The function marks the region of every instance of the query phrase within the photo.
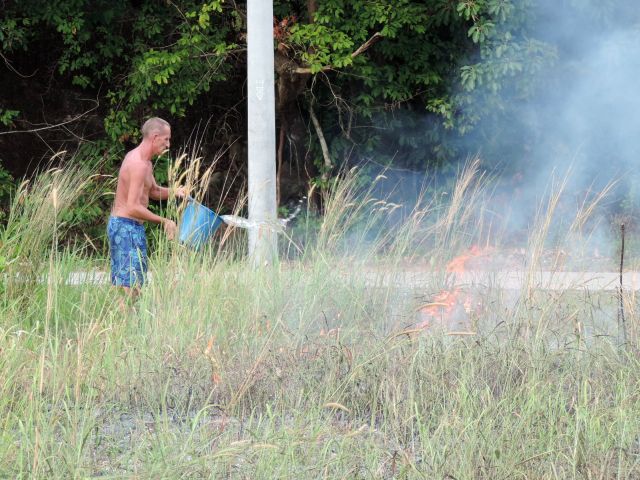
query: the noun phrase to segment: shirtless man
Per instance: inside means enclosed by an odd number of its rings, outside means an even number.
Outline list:
[[[171,132],[169,123],[159,118],[155,117],[146,121],[142,127],[142,141],[137,147],[127,153],[119,171],[115,198],[107,229],[110,247],[111,271],[111,281],[113,285],[124,288],[126,292],[136,295],[143,284],[147,269],[147,244],[143,221],[149,221],[162,224],[168,239],[174,239],[178,227],[172,220],[156,215],[148,209],[149,199],[158,200],[166,200],[170,193],[168,188],[158,186],[153,175],[152,158],[168,150],[170,145]],[[175,191],[177,198],[185,195],[184,189],[180,188]]]

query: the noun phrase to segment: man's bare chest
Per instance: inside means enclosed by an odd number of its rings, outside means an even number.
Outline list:
[[[123,167],[120,173],[120,180],[122,180],[126,189],[129,190],[142,190],[143,194],[147,194],[152,188],[155,182],[154,180],[152,168],[144,166],[141,170],[140,164],[123,164]],[[136,175],[135,170],[138,169],[138,174]]]

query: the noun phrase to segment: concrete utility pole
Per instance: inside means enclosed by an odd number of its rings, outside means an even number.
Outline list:
[[[260,226],[249,229],[249,254],[255,266],[274,262],[277,258],[277,236],[274,229],[267,226],[277,224],[276,185],[276,150],[273,29],[273,0],[247,0],[248,90],[248,196],[249,220]]]

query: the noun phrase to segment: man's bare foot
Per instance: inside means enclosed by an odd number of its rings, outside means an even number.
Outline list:
[[[140,294],[140,289],[137,287],[126,287],[116,287],[118,290],[118,301],[120,310],[124,315],[133,311],[138,298]]]

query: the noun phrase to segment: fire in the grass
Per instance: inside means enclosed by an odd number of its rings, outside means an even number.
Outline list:
[[[480,307],[472,294],[464,291],[461,287],[455,287],[450,290],[442,290],[427,303],[418,308],[419,323],[415,327],[424,329],[439,326],[451,333],[471,333],[471,316]],[[465,273],[467,262],[471,259],[485,254],[481,248],[474,246],[466,252],[450,261],[445,268],[447,272],[455,275]]]

